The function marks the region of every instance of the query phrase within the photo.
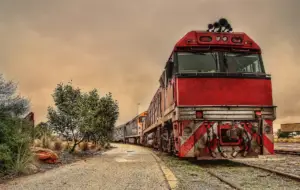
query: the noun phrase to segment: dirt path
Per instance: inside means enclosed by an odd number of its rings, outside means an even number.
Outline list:
[[[76,189],[103,189],[107,190],[130,189],[154,189],[159,190],[168,189],[164,176],[157,163],[150,151],[141,147],[119,144],[121,145],[113,145],[118,147],[107,152],[102,155],[68,165],[63,166],[46,172],[24,177],[11,181],[4,185],[0,185],[0,189],[27,189],[34,190],[47,189],[51,190],[58,189],[62,190],[67,189],[73,190]]]

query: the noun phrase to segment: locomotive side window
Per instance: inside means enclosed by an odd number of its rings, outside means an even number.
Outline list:
[[[201,52],[195,53],[179,52],[177,58],[178,68],[178,72],[184,72],[182,73],[191,72],[218,72],[219,68],[217,59],[218,57],[217,53],[212,52],[206,53],[199,53]]]

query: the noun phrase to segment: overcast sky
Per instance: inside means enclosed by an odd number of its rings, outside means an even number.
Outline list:
[[[146,110],[153,95],[158,85],[158,79],[175,42],[188,31],[206,29],[208,23],[225,16],[230,21],[234,30],[244,32],[251,36],[261,47],[263,51],[263,58],[267,72],[272,74],[272,79],[274,102],[278,107],[277,114],[277,123],[286,122],[300,122],[300,63],[299,58],[300,36],[299,13],[300,0],[151,0],[111,0],[107,1],[95,0],[50,0],[46,1],[35,0],[0,0],[0,23],[1,47],[0,54],[0,70],[7,79],[18,81],[21,94],[31,99],[32,109],[35,113],[38,121],[45,120],[47,107],[53,104],[51,94],[58,83],[73,80],[74,84],[86,91],[96,87],[102,95],[110,91],[120,104],[120,118],[118,123],[126,122],[137,113],[137,103],[141,102],[140,111]]]

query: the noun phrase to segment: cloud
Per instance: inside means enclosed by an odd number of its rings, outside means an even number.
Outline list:
[[[296,0],[283,1],[279,0],[201,0],[179,1],[169,0],[161,1],[157,0],[151,1],[134,0],[122,1],[82,1],[76,0],[54,1],[8,1],[0,1],[0,33],[2,41],[0,49],[0,68],[7,78],[18,80],[20,89],[23,95],[30,97],[32,104],[32,108],[36,113],[38,121],[45,119],[47,106],[52,104],[51,94],[57,83],[71,80],[86,91],[97,87],[102,95],[110,91],[119,102],[121,113],[119,123],[125,122],[135,115],[137,110],[137,102],[141,103],[140,111],[146,110],[158,84],[158,79],[175,42],[188,31],[196,29],[205,29],[209,23],[223,16],[229,19],[235,31],[242,31],[247,33],[261,46],[267,72],[272,73],[273,81],[274,102],[278,107],[278,121],[287,122],[300,115],[300,103],[298,99],[300,91],[298,84],[300,77],[297,72],[299,65],[298,57],[300,44],[300,26],[296,25],[299,14],[300,1]]]

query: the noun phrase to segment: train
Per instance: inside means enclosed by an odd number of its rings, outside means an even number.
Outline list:
[[[132,119],[126,123],[121,125],[114,128],[113,137],[114,142],[132,143],[135,144],[141,144],[143,138],[143,134],[142,132],[145,127],[145,119],[147,115],[147,111],[145,111],[137,115]]]
[[[122,130],[122,138],[124,143],[129,143],[128,139],[133,138],[132,143],[152,147],[160,151],[169,153],[181,158],[210,159],[229,159],[251,157],[258,157],[262,155],[274,155],[273,123],[276,118],[276,107],[273,103],[271,75],[266,73],[262,57],[262,51],[258,44],[244,32],[233,32],[230,23],[223,18],[208,25],[208,29],[200,31],[196,30],[187,32],[175,45],[159,79],[159,86],[152,99],[148,108],[144,113],[145,119],[139,132],[133,127],[135,134],[124,132],[130,125],[138,116],[124,125],[119,125],[116,129]]]

